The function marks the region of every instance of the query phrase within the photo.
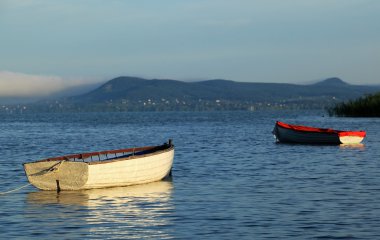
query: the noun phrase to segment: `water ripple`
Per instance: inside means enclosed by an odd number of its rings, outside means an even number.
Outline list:
[[[57,193],[37,190],[30,186],[10,195],[0,195],[0,238],[61,239],[234,239],[376,239],[380,234],[380,160],[380,141],[376,136],[380,129],[380,119],[323,118],[321,113],[280,112],[219,112],[118,113],[3,115],[0,121],[0,150],[0,193],[27,183],[22,167],[23,162],[65,154],[156,144],[172,138],[176,147],[172,181],[154,183],[140,186]],[[362,146],[324,146],[276,144],[270,133],[276,120],[315,125],[325,124],[330,127],[349,129],[363,129],[367,131],[367,137]]]

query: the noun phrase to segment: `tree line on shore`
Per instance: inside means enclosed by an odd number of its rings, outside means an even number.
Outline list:
[[[332,115],[342,117],[380,117],[380,92],[364,96],[357,99],[346,102],[340,103],[333,107],[329,109],[329,114]]]

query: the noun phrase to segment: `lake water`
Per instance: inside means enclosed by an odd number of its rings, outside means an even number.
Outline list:
[[[139,186],[68,192],[40,191],[30,185],[18,191],[0,196],[0,239],[321,239],[380,239],[380,119],[348,118],[338,118],[324,117],[324,112],[311,112],[264,111],[260,112],[204,112],[86,113],[0,115],[0,193],[28,184],[21,163],[66,154],[160,144],[172,138],[176,148],[172,179]],[[353,147],[276,144],[271,133],[276,119],[291,123],[350,130],[367,130],[367,136],[362,145]]]

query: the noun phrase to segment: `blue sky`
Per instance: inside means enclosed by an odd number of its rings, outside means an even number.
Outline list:
[[[276,82],[299,83],[309,82],[330,77],[339,77],[352,84],[380,84],[380,1],[374,0],[208,0],[62,0],[22,0],[18,1],[0,0],[0,95],[16,93],[14,85],[29,82],[27,91],[33,88],[49,91],[85,82],[107,80],[123,75],[151,78],[166,78],[190,81],[219,78],[250,82]]]

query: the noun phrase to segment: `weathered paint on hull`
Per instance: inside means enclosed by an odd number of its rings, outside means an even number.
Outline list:
[[[42,162],[26,163],[24,165],[24,169],[27,177],[30,183],[36,187],[42,190],[57,190],[57,181],[59,181],[59,185],[61,190],[76,190],[80,189],[84,186],[87,181],[88,177],[88,164],[81,162],[73,162],[51,161],[47,162],[43,160]]]
[[[174,155],[174,147],[159,153],[143,156],[130,157],[125,159],[121,158],[116,160],[97,162],[88,162],[54,161],[45,161],[29,163],[24,163],[24,168],[29,181],[33,185],[38,188],[44,190],[75,190],[110,187],[124,186],[147,183],[161,180],[169,174],[172,167]]]
[[[102,164],[93,164],[89,165],[89,170],[88,179],[83,188],[86,189],[120,186],[124,186],[147,183],[157,181],[162,179],[168,175],[172,166],[174,155],[174,149],[160,154],[139,158],[135,160],[117,161],[112,163]]]

